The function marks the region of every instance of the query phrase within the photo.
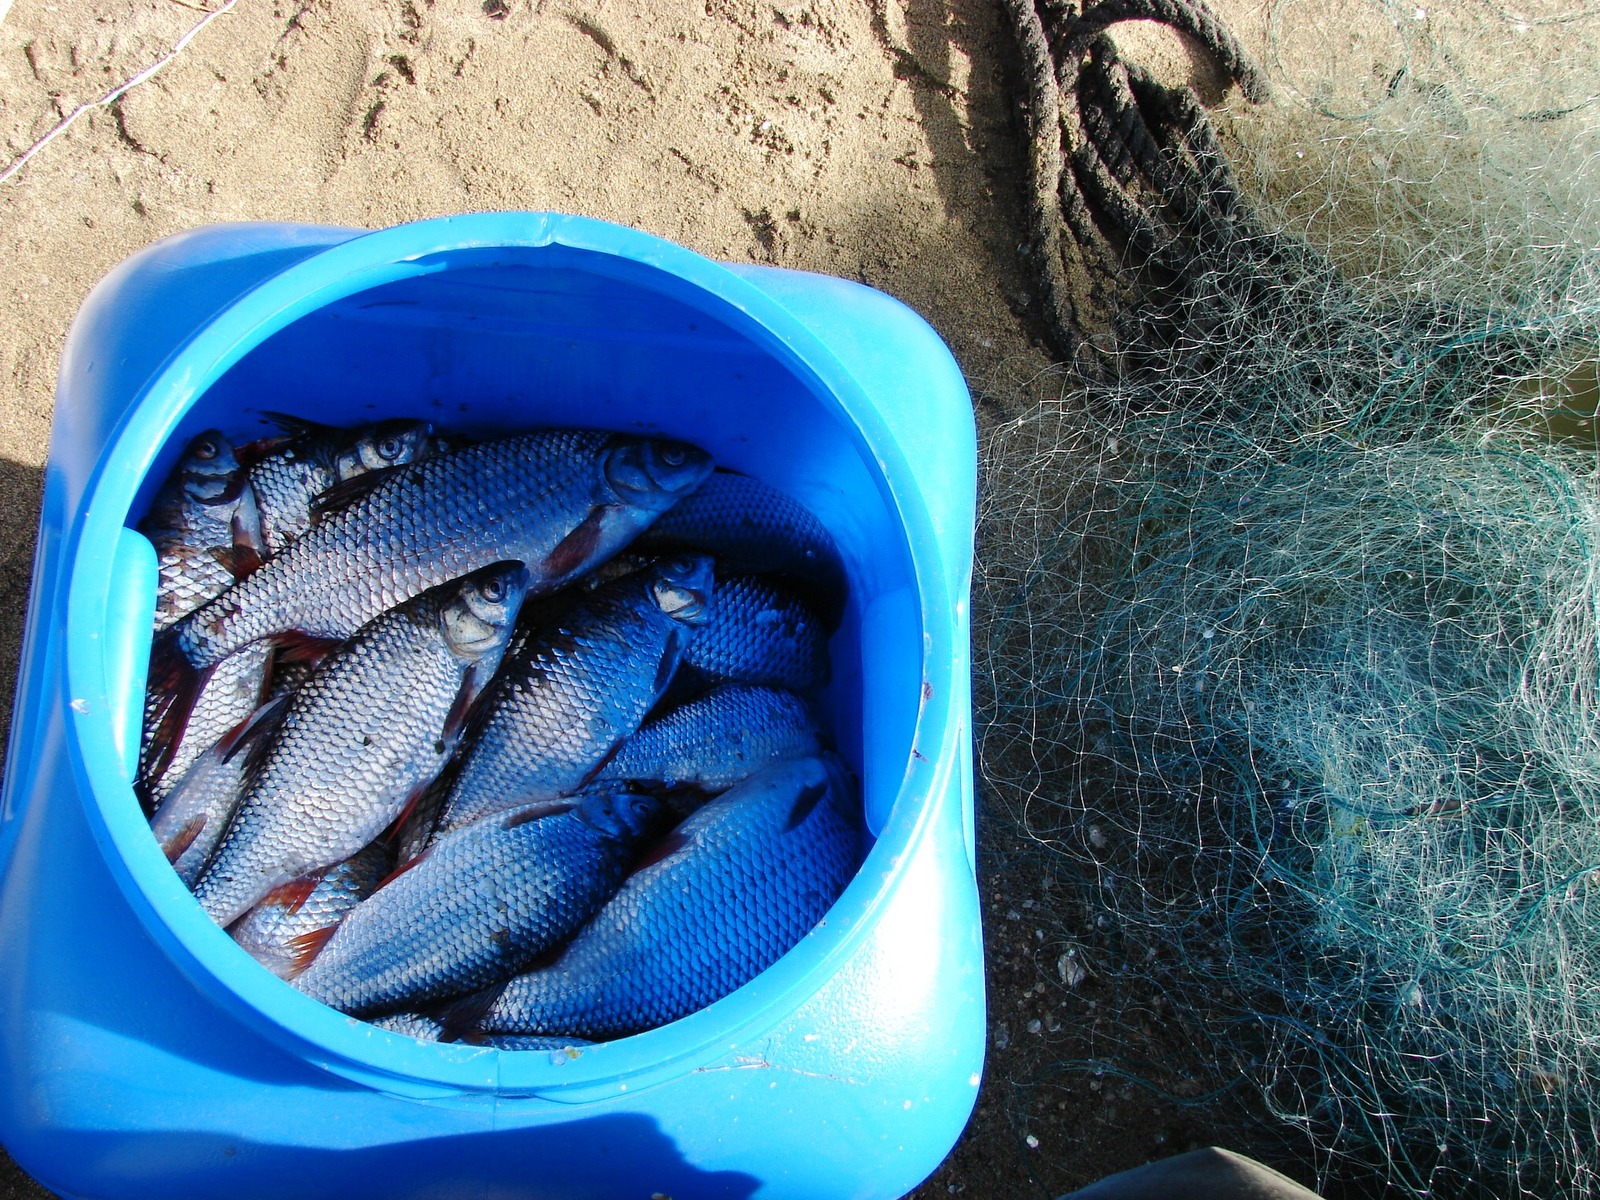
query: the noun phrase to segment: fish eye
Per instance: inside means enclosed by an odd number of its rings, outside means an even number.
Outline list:
[[[483,581],[479,588],[480,595],[490,603],[498,603],[504,599],[506,594],[506,587],[503,579],[496,577]]]
[[[683,447],[676,445],[666,445],[661,452],[662,460],[669,466],[682,466],[687,457],[686,451]]]
[[[207,461],[214,459],[219,455],[219,448],[213,440],[208,438],[196,444],[194,448],[194,453],[197,458]]]
[[[400,439],[393,437],[383,439],[378,443],[377,450],[379,456],[387,460],[394,460],[401,455],[403,447]]]

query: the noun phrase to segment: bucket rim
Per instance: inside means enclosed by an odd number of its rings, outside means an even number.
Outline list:
[[[67,744],[92,832],[117,883],[147,930],[187,978],[223,1010],[296,1057],[386,1091],[425,1096],[488,1091],[576,1101],[665,1080],[782,1020],[823,987],[859,948],[935,820],[936,799],[950,791],[962,715],[953,711],[958,688],[939,687],[947,703],[921,702],[889,814],[862,866],[817,929],[754,980],[695,1014],[644,1033],[586,1049],[576,1058],[416,1042],[326,1008],[262,970],[199,909],[151,837],[116,753],[98,631],[105,629],[110,557],[146,474],[192,404],[250,350],[306,314],[381,285],[451,269],[450,256],[463,251],[578,251],[592,270],[665,293],[718,319],[779,360],[855,438],[906,539],[921,627],[922,677],[966,659],[955,640],[959,597],[949,595],[938,540],[921,496],[921,483],[864,387],[820,337],[764,291],[728,268],[653,235],[595,219],[552,213],[483,213],[434,218],[351,237],[266,277],[209,318],[151,375],[113,430],[86,485],[79,514],[61,548],[67,568],[65,653]],[[939,754],[923,757],[916,746],[940,747]]]

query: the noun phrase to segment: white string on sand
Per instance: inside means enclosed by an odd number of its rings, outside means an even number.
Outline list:
[[[226,0],[219,8],[209,12],[180,38],[167,53],[155,62],[99,98],[81,105],[66,116],[0,173],[0,185],[4,183],[20,172],[27,163],[46,146],[69,128],[82,116],[94,108],[109,106],[134,87],[151,78],[177,57],[191,40],[215,19],[232,10],[240,0]],[[9,0],[0,0],[0,17],[9,5]]]

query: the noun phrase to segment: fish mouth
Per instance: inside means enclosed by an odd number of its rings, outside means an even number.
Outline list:
[[[466,657],[474,657],[494,648],[503,641],[508,628],[513,624],[528,585],[528,572],[521,562],[509,562],[492,566],[474,574],[442,613],[449,643],[456,653]]]
[[[654,601],[663,613],[685,624],[701,624],[706,618],[714,585],[714,569],[711,557],[702,555],[671,560],[661,566],[661,575],[651,584]]]
[[[613,447],[607,458],[604,477],[621,500],[637,507],[664,511],[682,497],[697,488],[711,473],[714,463],[707,452],[689,443],[655,439],[649,440],[626,440]]]

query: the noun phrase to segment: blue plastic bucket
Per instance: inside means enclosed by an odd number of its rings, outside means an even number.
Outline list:
[[[552,214],[485,214],[431,220],[380,232],[273,224],[210,227],[163,241],[122,264],[84,303],[63,356],[22,668],[0,817],[0,1139],[45,1184],[70,1196],[387,1197],[894,1197],[916,1186],[953,1145],[976,1099],[984,1035],[982,953],[973,865],[967,608],[974,509],[975,440],[968,395],[949,352],[918,316],[872,289],[824,276],[717,264],[636,230]],[[861,778],[874,846],[856,877],[816,931],[755,981],[687,1019],[569,1057],[413,1042],[318,1005],[262,970],[200,911],[155,844],[131,790],[156,567],[150,545],[132,529],[187,440],[205,427],[251,433],[265,408],[341,423],[407,415],[477,436],[558,424],[656,432],[704,445],[720,464],[763,477],[808,505],[833,531],[850,571],[851,603],[834,642],[829,718]]]

